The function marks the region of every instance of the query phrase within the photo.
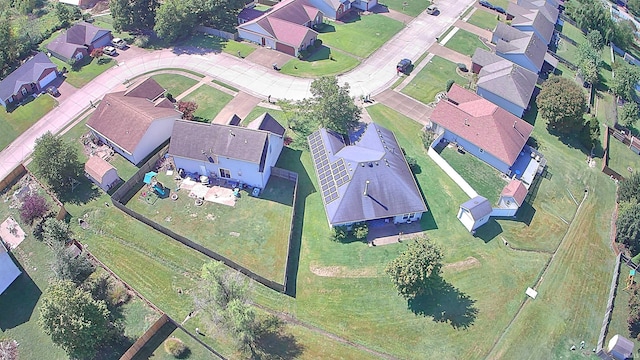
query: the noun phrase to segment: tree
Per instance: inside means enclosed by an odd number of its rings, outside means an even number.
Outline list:
[[[11,62],[12,62],[12,54],[16,51],[12,51],[13,45],[13,39],[11,35],[10,28],[10,20],[0,21],[0,42],[5,45],[0,47],[0,77],[1,75],[4,79],[4,75],[8,74]],[[9,15],[5,13],[0,15],[5,19],[9,19]]]
[[[109,6],[110,14],[113,20],[113,24],[114,30],[120,32],[128,29],[128,28],[132,23],[132,15],[129,0],[109,0]]]
[[[311,110],[310,116],[317,121],[324,127],[342,134],[345,134],[357,126],[361,115],[361,109],[355,105],[353,98],[349,94],[350,87],[347,82],[343,86],[339,86],[336,77],[322,77],[313,81],[310,89],[313,96],[310,100]]]
[[[49,207],[47,203],[45,198],[37,194],[26,195],[23,201],[22,205],[20,209],[20,216],[23,221],[31,225],[35,219],[44,217],[45,214],[49,211]]]
[[[629,64],[623,61],[618,61],[613,64],[614,70],[614,76],[610,84],[610,88],[615,95],[620,97],[626,101],[632,101],[635,94],[635,86],[640,80],[640,70],[635,66]]]
[[[608,11],[599,0],[579,0],[577,1],[572,1],[567,4],[570,15],[576,22],[580,28],[584,29],[588,32],[595,30],[601,33],[602,37],[607,41],[611,40],[613,36],[613,22]]]
[[[72,253],[64,243],[54,243],[52,247],[53,253],[53,258],[50,264],[53,276],[56,280],[68,280],[77,285],[83,282],[90,275],[94,272],[95,268],[84,252],[77,256]]]
[[[227,306],[225,313],[225,319],[224,323],[228,330],[236,340],[239,349],[243,351],[249,351],[252,355],[256,355],[256,344],[260,335],[258,322],[254,308],[250,305],[238,299],[233,299]]]
[[[635,38],[634,34],[635,30],[632,22],[628,20],[623,21],[613,22],[613,36],[611,40],[619,47],[623,49],[629,49],[633,45]]]
[[[98,58],[102,56],[103,56],[104,52],[104,48],[95,48],[91,51],[90,56],[94,58]]]
[[[196,16],[189,7],[189,3],[181,0],[166,0],[158,8],[156,14],[156,21],[154,29],[158,36],[169,42],[175,42],[178,38],[190,35],[197,25]]]
[[[628,0],[627,3],[627,7],[630,12],[634,15],[636,16],[640,16],[640,0]]]
[[[583,90],[573,81],[563,77],[553,76],[544,82],[542,89],[536,100],[541,116],[548,121],[548,127],[557,131],[563,134],[568,134],[574,132],[579,132],[582,128],[584,121],[583,116],[586,109],[586,100]]]
[[[66,244],[70,242],[71,238],[71,232],[69,226],[66,222],[53,218],[49,218],[44,222],[43,231],[43,239],[49,246],[53,246],[59,244]]]
[[[222,262],[216,261],[204,263],[201,270],[201,276],[202,286],[199,287],[201,291],[195,299],[196,306],[200,308],[205,308],[214,310],[211,314],[215,316],[220,315],[215,313],[225,309],[232,300],[248,301],[248,284],[243,278],[241,274],[237,272],[228,271]]]
[[[600,140],[600,126],[599,122],[597,118],[592,116],[585,123],[580,133],[580,140],[584,147],[588,149],[593,149]]]
[[[113,25],[115,30],[119,31],[137,29],[149,29],[153,28],[155,21],[156,11],[159,5],[158,0],[141,0],[137,1],[129,0],[110,0],[110,12],[113,19]]]
[[[58,281],[49,286],[42,296],[41,300],[39,324],[45,333],[51,336],[54,343],[64,349],[72,359],[89,359],[95,356],[97,347],[107,342],[113,335],[113,325],[109,322],[110,314],[104,301],[97,301],[92,298],[90,293],[76,287],[72,281]]]
[[[187,120],[194,120],[194,114],[198,107],[197,103],[196,103],[192,101],[179,101],[177,105],[178,109],[178,111],[182,112],[182,119]]]
[[[603,49],[604,45],[604,40],[601,33],[597,30],[590,30],[586,37],[589,45],[594,49],[599,52]]]
[[[637,121],[639,116],[639,112],[640,110],[637,103],[633,101],[627,101],[620,109],[618,113],[618,122],[622,124],[627,127],[633,127]]]
[[[439,284],[441,280],[440,276],[443,256],[439,247],[432,242],[427,237],[423,236],[413,241],[409,242],[406,249],[395,259],[386,266],[385,271],[391,278],[399,294],[408,300],[412,299],[421,294],[430,292]]]
[[[633,257],[640,252],[640,204],[636,203],[625,210],[626,211],[620,213],[616,222],[616,241],[625,245],[631,253]]]
[[[68,6],[62,3],[59,2],[55,4],[55,13],[63,27],[67,27],[73,19],[73,15]]]
[[[47,132],[36,140],[32,158],[35,172],[39,176],[57,193],[60,195],[71,188],[72,183],[81,173],[82,167],[78,159],[78,155],[75,148],[71,144],[66,142],[59,136]]]
[[[630,203],[635,204],[640,203],[640,172],[634,172],[628,177],[618,183],[618,188],[617,192],[619,204],[626,203]]]
[[[578,66],[582,75],[583,79],[590,84],[594,84],[598,81],[599,75],[599,68],[601,63],[599,51],[598,51],[587,43],[583,43],[578,46]],[[597,31],[594,33],[599,34]]]

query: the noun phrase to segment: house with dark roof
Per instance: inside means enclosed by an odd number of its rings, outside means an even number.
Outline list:
[[[317,38],[318,33],[312,29],[315,25],[322,23],[323,16],[322,12],[307,0],[284,0],[274,6],[268,11],[259,16],[247,21],[239,18],[239,22],[243,22],[237,27],[239,37],[245,40],[286,53],[293,56],[298,56],[299,52],[303,50],[308,46],[313,44]],[[246,12],[247,19],[251,15]]]
[[[46,46],[49,53],[53,56],[65,62],[78,61],[89,55],[94,49],[104,47],[110,44],[113,37],[110,30],[100,28],[86,22],[81,22],[74,25],[57,37]]]
[[[21,275],[21,272],[14,262],[12,258],[9,254],[7,249],[2,241],[0,241],[0,295]]]
[[[533,32],[524,32],[499,21],[493,33],[492,41],[496,46],[495,53],[499,56],[523,67],[533,72],[538,73],[541,71],[547,54],[547,44],[543,43]]]
[[[277,161],[284,145],[284,137],[285,129],[269,114],[265,113],[249,124],[246,128],[232,125],[210,124],[191,121],[179,120],[175,123],[172,134],[168,154],[172,156],[176,167],[190,173],[195,173],[215,178],[220,178],[264,189],[269,179],[271,172]]]
[[[40,52],[28,60],[17,69],[7,76],[4,80],[0,81],[0,104],[6,108],[10,104],[18,104],[28,96],[42,92],[46,87],[50,83],[57,78],[58,74],[57,68],[44,53]]]
[[[472,70],[478,74],[477,89],[477,94],[512,113],[521,118],[528,106],[537,82],[538,76],[537,74],[510,61],[487,51],[482,49],[477,49],[472,58]]]
[[[486,223],[490,218],[493,209],[489,200],[481,196],[477,196],[460,205],[457,217],[462,224],[466,227],[468,231],[473,232],[478,228]]]
[[[550,44],[554,36],[556,21],[549,20],[545,14],[547,12],[538,8],[527,8],[514,3],[510,3],[507,9],[507,19],[511,21],[511,26],[522,31],[535,33],[546,45]]]
[[[438,102],[430,117],[431,129],[437,134],[442,135],[442,139],[462,147],[466,151],[505,174],[511,175],[512,167],[520,155],[533,129],[529,123],[515,116],[499,106],[459,86],[454,84],[448,93],[446,98]]]
[[[330,227],[348,225],[360,222],[382,219],[388,222],[407,223],[418,221],[427,209],[421,193],[394,134],[387,129],[374,123],[369,123],[363,133],[351,134],[350,138],[355,140],[347,143],[344,136],[326,129],[321,129],[311,134],[308,139],[315,171],[318,181],[320,193]]]
[[[173,103],[164,97],[165,90],[154,79],[148,78],[131,86],[128,90],[106,94],[89,119],[86,124],[95,138],[108,145],[132,163],[136,164],[140,162],[150,154],[170,137],[174,122],[182,117],[182,113],[176,110]]]
[[[558,3],[553,0],[518,0],[517,5],[527,9],[538,9],[551,23],[556,24],[560,13],[558,7]]]

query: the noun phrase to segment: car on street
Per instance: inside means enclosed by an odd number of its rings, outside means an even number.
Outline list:
[[[111,46],[105,46],[103,50],[104,54],[112,56],[116,55],[117,52],[116,51],[115,47]]]
[[[438,8],[434,5],[433,4],[429,6],[426,11],[427,11],[427,14],[432,15],[436,14],[438,12]]]
[[[127,44],[123,39],[119,38],[114,38],[112,39],[112,43],[116,48],[120,49],[124,49],[127,45]]]
[[[402,59],[397,65],[397,72],[400,73],[406,73],[406,71],[410,68],[412,64],[411,60],[404,58],[406,59]]]
[[[494,9],[497,12],[502,14],[506,14],[506,10],[504,8],[497,6],[495,6]]]
[[[496,7],[489,2],[485,0],[480,0],[479,3],[482,6],[490,9],[494,9]]]

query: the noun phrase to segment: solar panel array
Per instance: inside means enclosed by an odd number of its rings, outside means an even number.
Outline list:
[[[313,160],[316,167],[324,203],[327,204],[339,198],[338,188],[349,181],[349,175],[345,164],[342,158],[332,163],[329,162],[329,158],[327,154],[321,138],[320,132],[318,131],[309,136],[309,143]]]

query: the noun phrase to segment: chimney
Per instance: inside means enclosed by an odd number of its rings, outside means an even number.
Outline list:
[[[365,187],[364,189],[363,196],[367,196],[368,194],[368,186],[370,182],[368,179],[365,183]]]
[[[469,126],[468,119],[469,118],[465,118],[464,121],[464,125]]]

